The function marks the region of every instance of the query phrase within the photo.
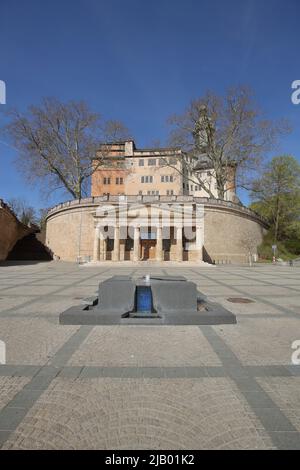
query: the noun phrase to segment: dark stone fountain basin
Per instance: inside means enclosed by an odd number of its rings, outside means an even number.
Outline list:
[[[148,282],[144,279],[133,279],[128,276],[114,276],[99,284],[98,296],[84,300],[82,305],[72,307],[61,313],[59,319],[60,324],[77,325],[109,325],[113,324],[126,325],[203,325],[236,324],[236,316],[219,304],[208,301],[206,297],[198,291],[195,283],[188,281],[183,277],[161,276],[152,276]]]

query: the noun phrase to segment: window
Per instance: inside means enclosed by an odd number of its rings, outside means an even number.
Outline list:
[[[163,175],[165,176],[161,176],[161,182],[173,182],[173,176],[171,175]]]
[[[141,179],[141,183],[152,183],[153,181],[153,176],[142,176]]]
[[[166,194],[169,196],[174,194],[174,191],[172,190],[167,190]]]
[[[161,158],[159,160],[159,166],[163,166],[167,164],[166,163],[165,159]]]
[[[117,186],[119,183],[119,178],[117,176],[116,181]]]
[[[108,184],[109,186],[110,182],[110,177],[104,177],[103,182],[104,185]]]
[[[144,160],[143,159],[139,159],[139,166],[144,166]]]
[[[148,162],[148,166],[156,166],[156,159],[149,159]]]
[[[120,177],[120,183],[122,186],[123,182],[123,177]]]
[[[140,190],[139,193],[139,195],[142,195],[143,193],[144,192]]]

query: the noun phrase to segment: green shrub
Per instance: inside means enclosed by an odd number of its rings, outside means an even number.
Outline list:
[[[273,239],[272,234],[267,234],[264,238],[263,242],[258,248],[258,254],[261,260],[272,260],[273,256],[273,249],[272,251]],[[276,254],[276,258],[280,258],[286,260],[293,259],[298,253],[292,249],[294,241],[290,241],[292,244],[289,246],[287,242],[278,241],[276,244],[277,246]]]

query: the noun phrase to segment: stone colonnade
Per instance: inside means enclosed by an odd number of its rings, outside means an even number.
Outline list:
[[[107,244],[107,240],[100,226],[96,225],[95,229],[94,240],[93,261],[97,262],[106,260]],[[172,256],[171,261],[183,261],[183,230],[182,226],[174,226],[174,231],[176,243],[172,251]],[[112,261],[124,261],[124,246],[121,254],[121,247],[120,226],[115,224],[114,231],[114,245],[111,257]],[[203,247],[203,229],[200,227],[196,227],[195,234],[195,239],[193,252],[195,261],[202,261],[203,259],[202,251]],[[133,240],[132,261],[136,262],[140,260],[141,238],[141,230],[140,226],[136,225],[133,228]],[[156,240],[155,261],[159,262],[164,261],[163,238],[163,233],[162,226],[158,225],[156,228]]]

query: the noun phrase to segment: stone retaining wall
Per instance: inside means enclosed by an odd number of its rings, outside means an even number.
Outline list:
[[[26,226],[19,221],[9,206],[0,199],[0,260],[5,260],[8,254],[18,240],[29,234],[33,232],[31,228]]]
[[[262,242],[263,235],[267,228],[266,222],[249,209],[235,203],[204,198],[194,198],[190,196],[129,196],[125,199],[129,203],[137,202],[150,204],[169,203],[189,203],[202,204],[204,208],[204,238],[203,257],[204,261],[219,263],[243,263],[248,261],[249,251],[255,254],[257,246]],[[56,256],[63,260],[75,261],[80,257],[88,259],[93,257],[93,245],[95,232],[93,214],[98,206],[102,204],[116,204],[119,200],[119,196],[100,196],[102,197],[87,198],[80,200],[75,200],[60,204],[51,209],[47,215],[46,244]]]

